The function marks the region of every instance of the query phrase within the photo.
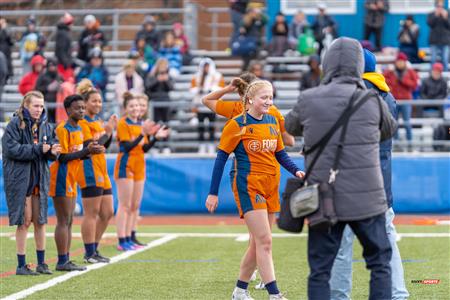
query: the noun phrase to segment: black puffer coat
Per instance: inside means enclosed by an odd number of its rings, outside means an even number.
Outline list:
[[[31,165],[33,161],[38,161],[40,178],[39,179],[40,200],[39,224],[47,224],[48,195],[50,179],[48,160],[53,158],[49,151],[44,155],[42,148],[45,138],[47,144],[52,144],[56,143],[52,126],[47,122],[45,110],[40,120],[39,131],[39,139],[38,144],[34,144],[30,121],[25,118],[25,129],[20,128],[21,119],[15,114],[8,124],[2,139],[2,143],[3,151],[2,155],[4,187],[6,199],[8,207],[9,221],[10,226],[24,224],[24,217],[25,201],[27,190],[31,175]]]

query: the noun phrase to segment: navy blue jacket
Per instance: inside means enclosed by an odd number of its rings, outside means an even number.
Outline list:
[[[380,161],[382,172],[388,207],[392,207],[393,203],[393,198],[391,185],[392,177],[391,161],[392,147],[392,138],[380,143]],[[380,89],[368,80],[364,79],[364,83],[368,89],[375,89],[378,93],[383,99],[388,106],[389,110],[395,119],[397,115],[396,107],[396,103],[395,99],[391,93],[380,90]]]

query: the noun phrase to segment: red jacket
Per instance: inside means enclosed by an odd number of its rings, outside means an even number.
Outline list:
[[[32,71],[25,75],[20,81],[19,86],[19,90],[22,95],[25,95],[26,93],[35,89],[36,82],[40,74]]]
[[[417,87],[419,78],[416,72],[412,69],[407,68],[402,77],[400,81],[395,70],[388,69],[384,71],[383,75],[385,76],[386,82],[390,88],[393,95],[396,100],[409,100],[413,98],[412,93]]]

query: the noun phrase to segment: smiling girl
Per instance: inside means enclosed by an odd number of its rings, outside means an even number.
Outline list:
[[[276,212],[280,211],[277,171],[278,163],[295,176],[303,178],[303,174],[285,152],[279,125],[274,116],[267,114],[273,103],[273,90],[270,82],[261,80],[255,80],[248,85],[242,98],[244,107],[249,107],[247,111],[229,121],[224,127],[214,168],[209,194],[206,201],[206,206],[209,212],[214,212],[218,205],[218,190],[224,167],[230,153],[234,152],[236,158],[235,171],[233,182],[233,191],[240,217],[244,219],[250,234],[249,246],[241,262],[239,278],[232,296],[233,299],[252,299],[247,291],[248,283],[256,267],[257,267],[271,299],[285,299],[279,291],[276,282],[272,258],[272,250],[271,227]]]

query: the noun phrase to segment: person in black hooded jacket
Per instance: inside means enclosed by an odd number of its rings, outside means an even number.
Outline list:
[[[72,44],[71,31],[70,33],[72,22],[73,24],[73,18],[70,14],[66,13],[61,19],[61,20],[57,25],[57,31],[55,41],[56,39],[55,51],[55,55],[58,61],[58,64],[63,65],[64,69],[71,68],[73,63],[72,55],[71,51],[72,49],[71,42]]]
[[[59,75],[57,71],[57,63],[55,59],[47,59],[47,67],[46,72],[40,75],[37,80],[35,89],[41,92],[44,96],[47,102],[52,104],[56,103],[57,94],[60,88],[60,86],[63,80]],[[49,122],[54,123],[55,121],[55,113],[56,109],[55,106],[48,108],[48,118]]]
[[[9,221],[10,226],[16,225],[16,239],[18,264],[16,274],[22,275],[52,274],[45,262],[45,225],[47,221],[48,194],[50,179],[48,160],[53,158],[60,153],[60,145],[56,143],[52,127],[47,121],[44,106],[44,97],[41,92],[31,91],[24,96],[20,107],[8,124],[2,139],[3,154],[2,152],[4,189],[8,207]],[[27,234],[30,224],[33,223],[38,265],[35,273],[26,263],[25,255]]]

